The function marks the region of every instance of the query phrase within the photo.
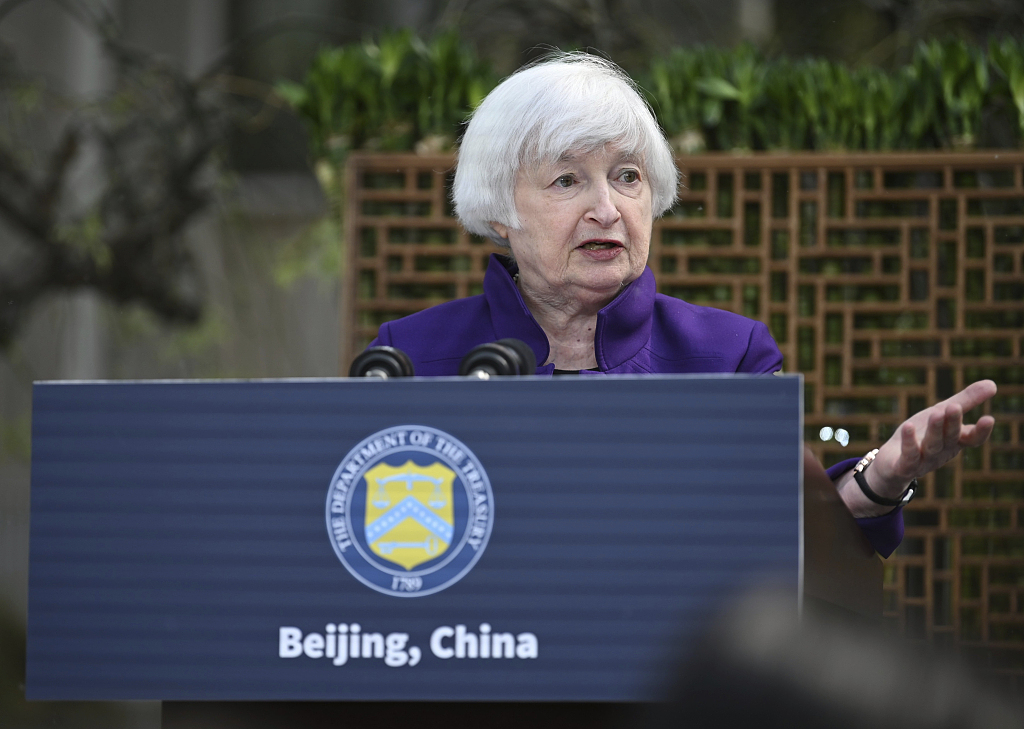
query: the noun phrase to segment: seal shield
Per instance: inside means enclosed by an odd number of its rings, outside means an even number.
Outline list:
[[[394,467],[382,462],[367,471],[364,477],[367,494],[364,526],[366,540],[374,553],[409,570],[445,553],[451,544],[454,529],[452,501],[452,486],[456,473],[439,461],[425,467],[419,466],[410,459],[399,467]]]

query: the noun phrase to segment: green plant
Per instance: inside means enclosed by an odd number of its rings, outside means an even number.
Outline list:
[[[728,50],[702,46],[678,48],[654,60],[636,78],[677,152],[767,149],[872,150],[976,147],[992,143],[985,125],[994,119],[1008,126],[1018,145],[1024,138],[1024,41],[1008,38],[992,41],[986,50],[958,39],[920,42],[908,64],[892,71],[873,67],[854,68],[821,59],[769,59],[747,44]],[[328,177],[351,149],[440,151],[451,147],[459,126],[497,81],[492,73],[452,32],[425,42],[406,30],[372,41],[321,51],[302,84],[281,83],[277,90],[308,124],[313,158],[329,162]]]
[[[681,48],[654,62],[640,78],[662,125],[673,142],[683,135],[698,135],[710,149],[826,149],[830,150],[960,148],[987,144],[984,122],[995,110],[1010,118],[1019,143],[1024,137],[1024,42],[1009,38],[992,42],[986,52],[959,40],[933,40],[919,44],[909,64],[889,72],[875,67],[852,68],[820,59],[767,59],[745,44],[729,51],[699,47]],[[684,144],[676,144],[677,151],[689,151]]]
[[[811,119],[802,106],[798,90],[791,81],[795,73],[796,63],[785,59],[781,59],[769,67],[764,80],[764,92],[765,98],[770,106],[754,117],[752,121],[761,145],[765,148],[775,150],[793,150],[806,148],[810,134]]]
[[[731,148],[740,149],[754,149],[754,113],[765,104],[764,81],[769,69],[750,45],[741,45],[728,57],[718,56],[718,74],[697,79],[696,86],[707,97],[706,108],[715,108],[715,113],[705,118],[720,118],[720,143]]]
[[[277,85],[277,91],[305,122],[310,135],[311,153],[316,160],[328,160],[337,166],[352,149],[411,150],[418,143],[428,142],[426,151],[444,151],[452,146],[460,125],[495,84],[496,80],[489,67],[475,56],[454,33],[444,33],[426,43],[406,29],[382,35],[379,40],[322,50],[315,58],[303,83],[283,82]]]
[[[935,115],[934,131],[943,146],[969,147],[974,145],[986,96],[989,88],[987,59],[983,52],[969,46],[962,40],[945,41],[932,40],[918,44],[912,64],[920,70],[920,76],[925,82],[937,88],[936,96],[942,107],[939,113]]]
[[[992,89],[995,96],[1007,99],[1011,107],[1015,110],[1020,134],[1024,138],[1024,42],[1007,38],[990,42],[988,54],[994,72]]]

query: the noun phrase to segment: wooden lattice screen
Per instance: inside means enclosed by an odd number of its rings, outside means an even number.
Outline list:
[[[786,369],[806,374],[806,439],[826,465],[877,446],[910,414],[978,379],[992,378],[1000,392],[984,409],[998,419],[992,440],[925,479],[925,493],[906,510],[906,539],[885,570],[885,616],[908,635],[956,645],[1024,686],[1024,178],[1024,153],[696,156],[677,160],[684,176],[678,205],[654,227],[649,261],[661,292],[767,321],[784,355]],[[342,373],[384,322],[451,298],[479,293],[491,244],[463,232],[452,217],[448,197],[451,157],[353,156],[347,171],[346,234],[350,242],[343,303]],[[821,428],[847,432],[822,442]]]

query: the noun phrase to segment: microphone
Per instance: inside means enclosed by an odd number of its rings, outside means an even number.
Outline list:
[[[411,360],[402,350],[389,346],[377,346],[369,348],[356,357],[353,361],[349,371],[349,377],[388,379],[414,376],[414,368]]]
[[[523,341],[513,338],[505,338],[496,342],[481,344],[471,350],[463,359],[460,365],[459,374],[480,379],[489,379],[494,376],[534,375],[536,370],[536,358],[532,349]]]

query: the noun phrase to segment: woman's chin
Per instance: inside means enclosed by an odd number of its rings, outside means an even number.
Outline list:
[[[600,266],[588,266],[575,277],[578,286],[594,295],[612,298],[620,291],[622,287],[637,277],[626,265],[606,265]]]

